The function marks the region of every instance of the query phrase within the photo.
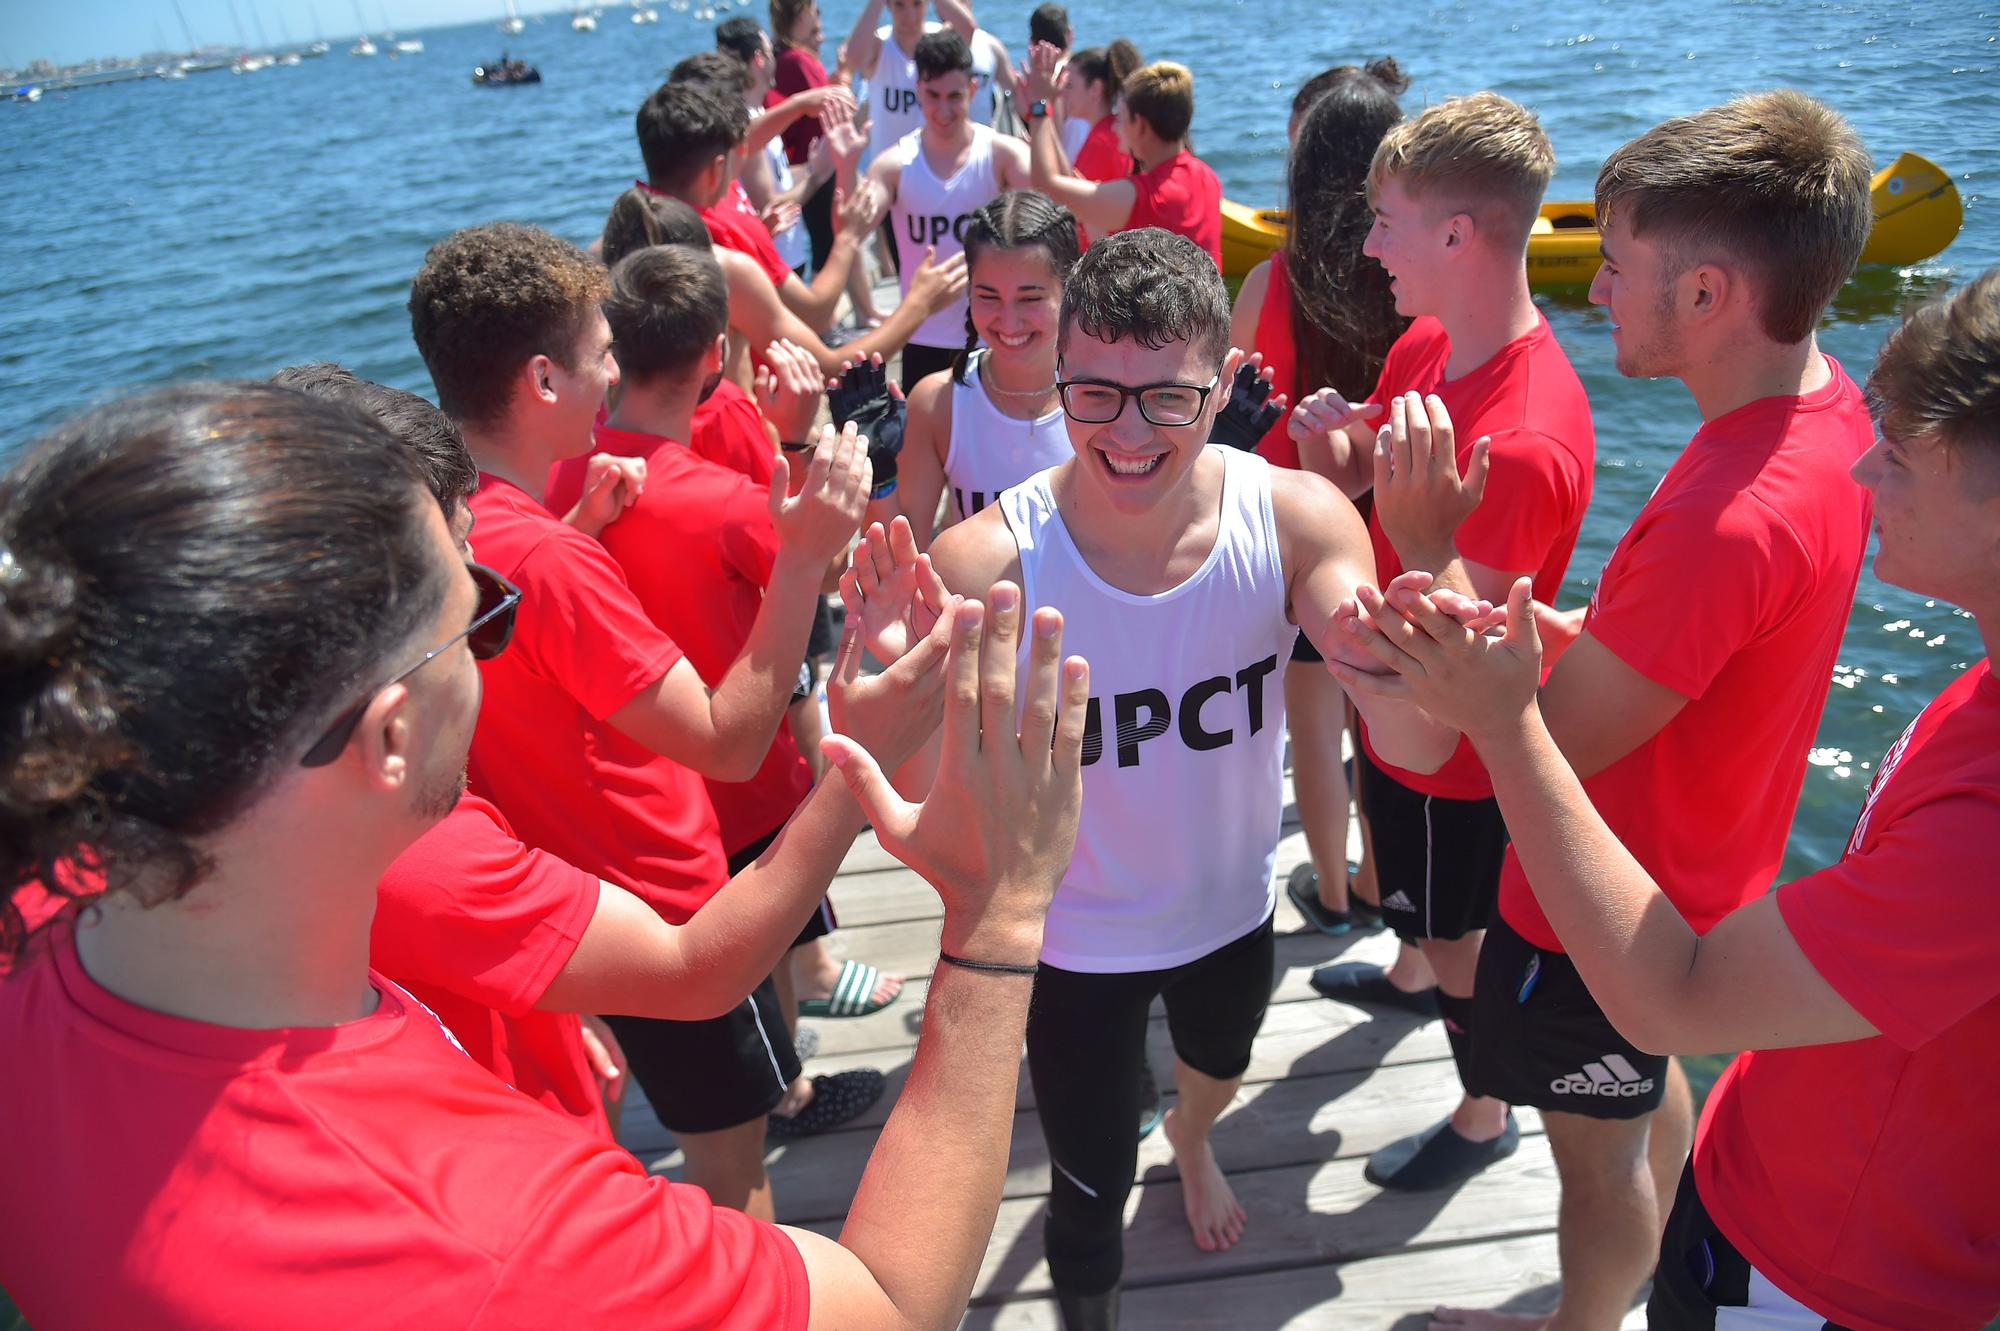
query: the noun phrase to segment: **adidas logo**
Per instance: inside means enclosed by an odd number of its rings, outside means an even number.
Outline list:
[[[1397,890],[1381,901],[1381,905],[1383,909],[1395,910],[1407,913],[1416,913],[1416,907],[1404,891]]]
[[[1650,1093],[1656,1084],[1652,1078],[1643,1078],[1623,1055],[1612,1053],[1603,1056],[1601,1062],[1586,1063],[1581,1071],[1553,1080],[1550,1084],[1551,1091],[1557,1094],[1630,1098]]]

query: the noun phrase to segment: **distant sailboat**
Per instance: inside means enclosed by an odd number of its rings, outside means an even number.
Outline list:
[[[361,32],[356,42],[350,49],[350,55],[371,57],[378,54],[378,49],[366,32],[367,23],[361,12],[359,0],[355,0],[355,12]]]
[[[573,5],[572,9],[571,28],[577,32],[595,32],[597,28],[597,20],[594,13],[584,11]]]
[[[518,35],[524,30],[525,24],[516,11],[515,0],[506,0],[506,15],[498,26],[500,31],[509,35]]]
[[[657,10],[645,4],[643,0],[631,0],[631,10],[630,21],[635,25],[643,25],[659,22],[659,16]]]

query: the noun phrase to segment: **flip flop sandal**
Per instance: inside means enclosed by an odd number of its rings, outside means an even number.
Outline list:
[[[1165,1112],[1164,1098],[1148,1059],[1141,1059],[1139,1139],[1143,1140],[1159,1127]]]
[[[845,1018],[869,1015],[894,1003],[902,995],[900,990],[886,1000],[876,1001],[873,996],[882,974],[878,968],[849,959],[844,962],[830,996],[823,998],[808,998],[800,1001],[799,1009],[801,1016],[827,1018]]]
[[[820,1049],[820,1035],[816,1029],[802,1026],[795,1032],[794,1043],[796,1057],[802,1063],[813,1057]]]
[[[859,1069],[835,1074],[814,1076],[814,1098],[798,1114],[791,1116],[769,1115],[767,1121],[767,1138],[779,1141],[792,1141],[820,1134],[845,1124],[865,1113],[882,1095],[886,1085],[885,1074],[873,1069]]]
[[[1362,916],[1357,899],[1350,898],[1350,909],[1346,911],[1331,911],[1320,902],[1317,891],[1318,874],[1309,861],[1295,867],[1287,881],[1287,897],[1308,923],[1320,932],[1332,936],[1342,936],[1359,927],[1368,927]],[[1379,914],[1374,921],[1379,925]]]

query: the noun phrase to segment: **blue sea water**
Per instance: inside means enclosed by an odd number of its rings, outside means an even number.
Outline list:
[[[710,44],[711,24],[661,4],[659,25],[636,28],[612,7],[595,35],[575,34],[558,14],[507,40],[487,24],[424,33],[426,53],[394,60],[332,55],[247,76],[214,73],[49,96],[34,106],[0,106],[0,185],[9,204],[0,246],[0,456],[83,403],[127,385],[198,376],[261,376],[288,362],[335,358],[368,377],[428,393],[403,306],[427,245],[453,228],[502,218],[536,223],[581,241],[593,235],[609,202],[638,170],[631,113],[677,57]],[[1392,53],[1413,77],[1408,105],[1490,86],[1536,108],[1562,161],[1550,197],[1587,198],[1601,157],[1657,120],[1754,89],[1791,84],[1832,102],[1856,123],[1880,163],[1915,148],[1949,170],[1966,199],[1966,229],[1941,258],[1914,271],[1868,270],[1842,294],[1822,340],[1860,379],[1904,302],[2000,263],[2000,216],[1991,197],[2000,159],[2000,10],[1959,3],[1825,3],[1554,0],[1338,7],[1307,0],[1229,0],[1201,5],[1077,0],[1070,12],[1082,45],[1130,35],[1149,58],[1175,58],[1197,71],[1196,145],[1237,199],[1281,202],[1286,108],[1298,83],[1327,64]],[[1982,651],[1971,622],[1948,607],[1879,584],[1865,575],[1796,820],[1788,873],[1836,856],[1878,756],[1928,698]],[[1601,315],[1573,296],[1547,302],[1548,315],[1592,395],[1600,447],[1595,499],[1568,580],[1566,603],[1579,602],[1616,539],[1698,422],[1678,384],[1620,379]],[[474,88],[468,72],[504,46],[542,68],[541,86],[503,90]],[[1021,54],[1031,0],[980,0],[980,18]],[[836,41],[853,19],[855,0],[828,0],[824,29]],[[1688,626],[1700,631],[1702,588],[1689,588]]]

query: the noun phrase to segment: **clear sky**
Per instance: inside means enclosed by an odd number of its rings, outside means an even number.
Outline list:
[[[77,0],[68,4],[43,0],[4,0],[5,22],[0,24],[0,65],[18,68],[39,57],[66,64],[99,57],[130,56],[157,49],[182,50],[188,45],[173,0]],[[199,44],[259,44],[259,25],[271,45],[311,40],[316,29],[329,40],[351,38],[357,30],[356,0],[177,0],[188,25]],[[390,29],[409,31],[501,16],[505,0],[358,0],[371,33]],[[561,7],[546,0],[516,0],[522,13]],[[231,14],[231,4],[240,18],[241,32]]]

